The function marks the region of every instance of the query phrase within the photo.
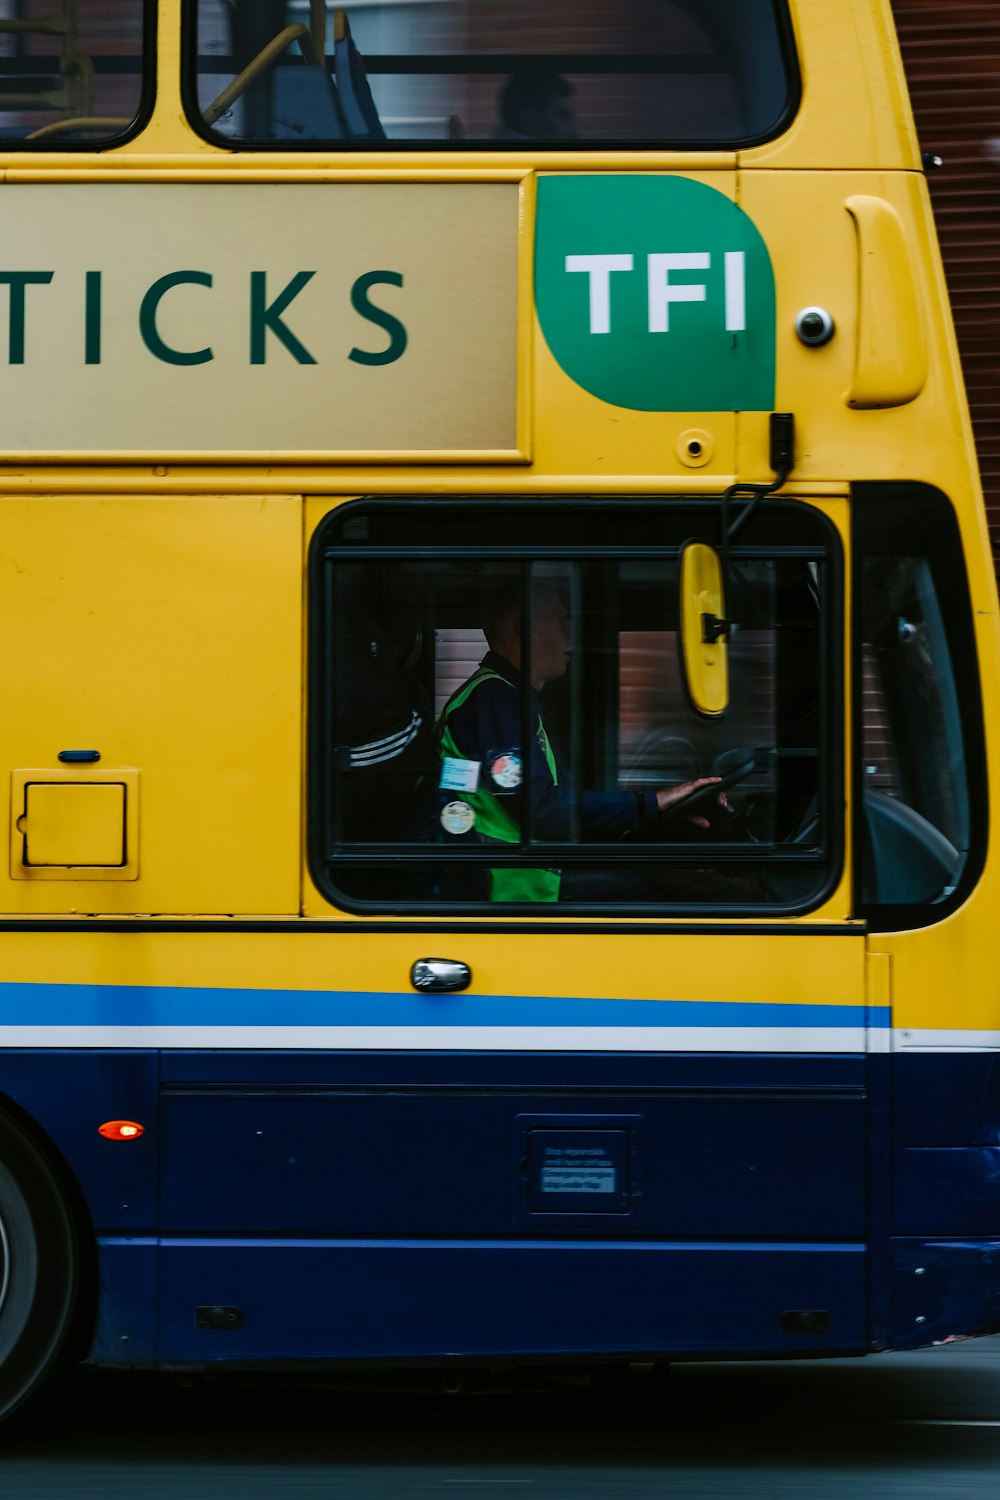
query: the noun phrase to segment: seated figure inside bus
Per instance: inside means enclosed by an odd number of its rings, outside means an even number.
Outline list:
[[[554,69],[538,64],[513,72],[500,89],[497,100],[499,121],[494,132],[494,139],[545,143],[574,140],[577,133],[576,128],[572,85]]]
[[[472,834],[478,841],[520,844],[521,784],[527,770],[533,833],[548,842],[569,840],[576,816],[586,841],[616,840],[650,826],[693,793],[720,781],[718,776],[703,777],[653,791],[576,791],[570,768],[546,727],[543,706],[538,695],[546,684],[566,674],[570,657],[570,618],[564,599],[552,584],[537,583],[531,590],[530,683],[529,713],[533,724],[525,754],[521,744],[522,683],[521,592],[517,583],[506,583],[495,591],[483,626],[489,650],[475,673],[450,697],[439,718],[436,735],[441,762],[441,828],[453,839]],[[491,869],[488,899],[495,901],[554,901],[567,898],[575,876],[550,869]],[[623,896],[620,877],[609,872],[590,878],[586,895],[594,900]],[[689,822],[708,830],[709,818],[692,811]],[[652,890],[634,892],[654,898],[668,893]],[[717,802],[724,809],[725,793],[719,792]]]

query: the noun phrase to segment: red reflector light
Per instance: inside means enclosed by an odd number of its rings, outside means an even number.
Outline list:
[[[103,1137],[110,1140],[121,1141],[136,1139],[144,1134],[144,1126],[136,1122],[127,1120],[113,1120],[104,1123],[98,1129],[98,1133]]]

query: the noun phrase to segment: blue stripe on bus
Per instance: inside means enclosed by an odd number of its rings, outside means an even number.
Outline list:
[[[848,1005],[596,999],[567,997],[445,995],[326,991],[12,983],[0,983],[0,1025],[187,1026],[424,1026],[429,1028],[465,1026],[722,1027],[890,1027],[890,1009]]]

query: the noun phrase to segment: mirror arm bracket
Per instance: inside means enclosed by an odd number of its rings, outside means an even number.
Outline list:
[[[729,567],[729,550],[756,512],[764,498],[773,494],[785,485],[794,463],[794,413],[771,412],[770,417],[770,461],[776,477],[769,483],[735,483],[723,492],[721,499],[720,526],[720,550],[722,561],[723,578],[728,589]],[[730,521],[731,503],[738,498],[745,498],[747,503],[736,517]]]
[[[707,613],[703,613],[701,617],[702,627],[702,639],[704,644],[713,644],[721,639],[728,639],[729,634],[735,622],[726,618]]]

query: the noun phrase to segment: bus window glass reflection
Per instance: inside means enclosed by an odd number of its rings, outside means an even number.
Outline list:
[[[584,15],[568,3],[515,11],[507,0],[443,0],[327,9],[323,38],[315,34],[309,0],[263,0],[225,8],[221,0],[198,0],[196,76],[192,90],[202,125],[233,144],[440,144],[483,147],[662,146],[734,147],[770,137],[791,112],[795,85],[788,44],[788,19],[782,0],[696,0],[633,0]],[[230,25],[228,73],[218,39],[223,10]]]
[[[54,150],[104,143],[126,135],[139,115],[143,89],[143,0],[107,0],[99,5],[89,0],[3,0],[0,4],[0,148],[21,145]]]

